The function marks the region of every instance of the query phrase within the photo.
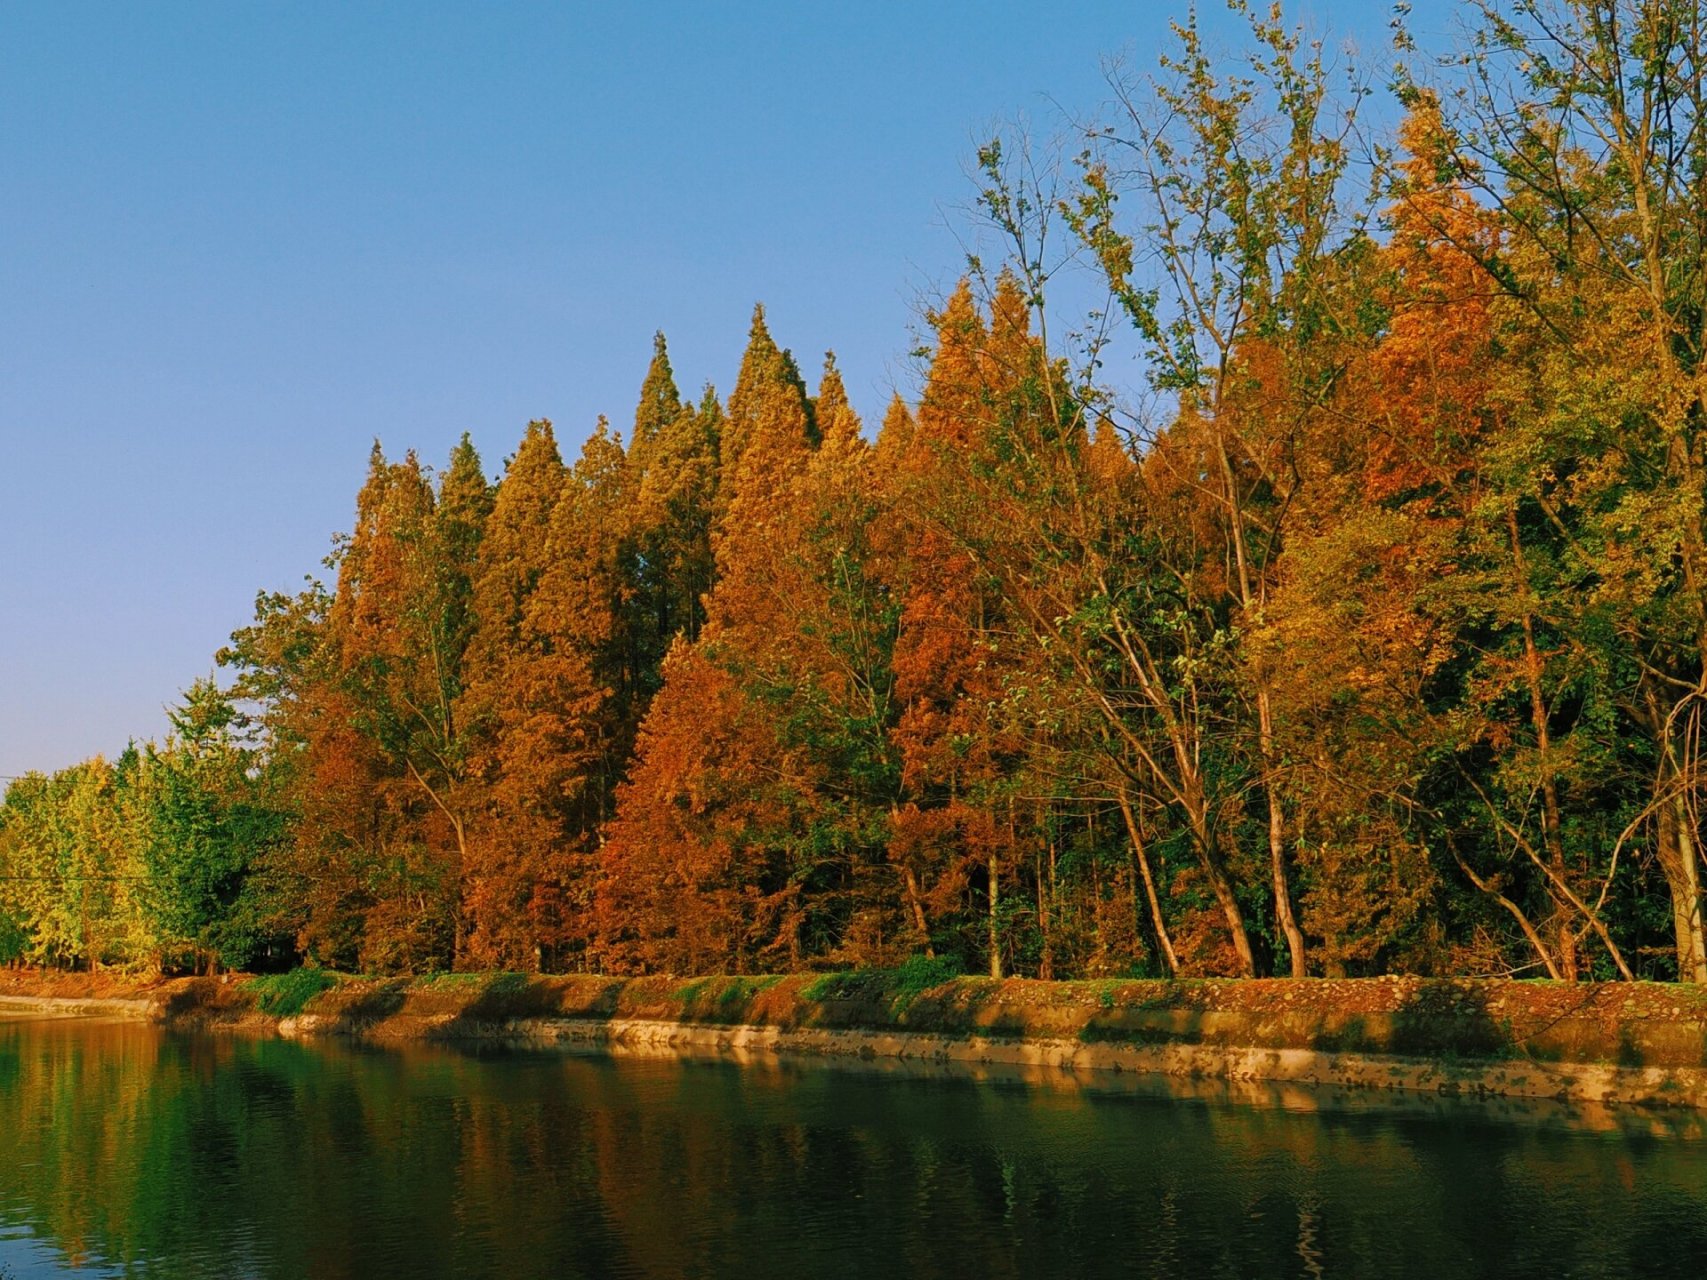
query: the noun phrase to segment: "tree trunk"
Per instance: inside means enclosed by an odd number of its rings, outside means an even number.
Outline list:
[[[1513,917],[1545,967],[1550,978],[1558,981],[1561,977],[1560,970],[1539,932],[1518,905],[1500,891],[1495,884],[1479,876],[1454,849],[1454,858],[1463,872],[1480,891],[1490,896]]]
[[[1707,983],[1707,935],[1704,931],[1699,841],[1678,759],[1670,717],[1652,683],[1647,683],[1633,712],[1647,730],[1657,749],[1658,764],[1653,785],[1657,859],[1666,878],[1672,906],[1677,976],[1679,982]]]
[[[1292,978],[1307,977],[1305,939],[1296,921],[1290,894],[1285,858],[1283,817],[1275,772],[1275,757],[1272,716],[1266,688],[1259,687],[1257,698],[1259,725],[1259,744],[1264,766],[1264,793],[1268,808],[1268,834],[1273,892],[1275,897],[1277,920],[1286,939]]]
[[[1269,837],[1272,887],[1275,895],[1277,919],[1287,940],[1292,977],[1304,977],[1306,972],[1304,938],[1294,919],[1285,864],[1283,820],[1276,788],[1272,714],[1265,682],[1259,673],[1256,680],[1256,701],[1258,713],[1258,744],[1264,772],[1263,787],[1269,811]],[[1261,604],[1245,539],[1241,497],[1225,435],[1217,421],[1214,438],[1224,485],[1240,609],[1247,618],[1257,617]],[[1254,963],[1240,917],[1234,940],[1246,976],[1254,976]],[[1237,905],[1223,877],[1216,876],[1215,890],[1225,912],[1237,913]],[[1224,391],[1218,388],[1215,403],[1222,403]],[[1227,353],[1223,351],[1223,370]]]
[[[934,950],[915,872],[910,866],[903,866],[903,882],[914,925],[921,940],[927,957],[935,958]]]
[[[1179,977],[1180,964],[1167,930],[1158,895],[1147,857],[1147,851],[1127,795],[1123,787],[1117,798],[1129,837],[1133,863],[1143,885],[1161,955],[1170,977]]]
[[[1254,955],[1242,919],[1242,913],[1230,884],[1217,864],[1207,868],[1212,890],[1229,926],[1241,977],[1255,977]]]
[[[1238,902],[1221,864],[1220,856],[1200,792],[1194,792],[1188,814],[1202,869],[1226,921],[1239,966],[1239,977],[1255,977],[1254,956]]]
[[[1675,795],[1659,802],[1657,855],[1671,893],[1678,978],[1680,982],[1707,983],[1707,940],[1703,928],[1701,877],[1697,845],[1692,832],[1688,812],[1681,795]]]
[[[1556,880],[1548,888],[1553,901],[1552,927],[1555,940],[1555,952],[1565,981],[1579,981],[1578,941],[1581,933],[1575,928],[1572,908],[1554,885],[1569,882],[1563,845],[1561,811],[1555,774],[1551,766],[1551,742],[1542,682],[1543,664],[1535,638],[1532,614],[1525,608],[1521,621],[1524,643],[1526,680],[1530,701],[1530,714],[1541,764],[1542,822],[1544,846]],[[1518,593],[1527,593],[1528,581],[1515,506],[1508,506],[1507,519]]]
[[[1046,893],[1046,881],[1040,864],[1036,869],[1036,887],[1037,913],[1041,944],[1038,977],[1043,980],[1050,980],[1054,978],[1052,943],[1050,928],[1050,911]],[[1051,864],[1054,860],[1054,850],[1051,842],[1050,852]]]

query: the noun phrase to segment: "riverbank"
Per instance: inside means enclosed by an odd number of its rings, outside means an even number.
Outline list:
[[[890,972],[693,979],[457,974],[408,979],[347,978],[309,970],[273,978],[224,977],[146,981],[110,975],[0,970],[0,1015],[104,1014],[180,1026],[299,1037],[338,1035],[377,1041],[441,1040],[594,1047],[623,1052],[703,1055],[795,1054],[1019,1065],[1070,1071],[1159,1073],[1167,1076],[1298,1083],[1342,1088],[1551,1099],[1623,1106],[1707,1108],[1707,992],[1684,986],[1415,979],[1048,982],[941,977],[923,965]]]

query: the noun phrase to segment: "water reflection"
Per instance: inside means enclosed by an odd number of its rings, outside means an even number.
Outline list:
[[[540,1053],[465,1054],[174,1035],[132,1024],[0,1022],[0,1265],[16,1275],[318,1276],[1059,1276],[1693,1276],[1707,1263],[1707,1150],[1698,1117],[1588,1116],[1535,1103],[1469,1107],[1444,1100],[1198,1085],[1170,1097],[1152,1077],[1067,1077],[1041,1072],[893,1063],[829,1066],[763,1057],[744,1064]]]
[[[891,1078],[968,1081],[988,1085],[1102,1096],[1232,1105],[1299,1112],[1423,1116],[1457,1124],[1503,1124],[1668,1138],[1707,1139],[1707,1114],[1687,1109],[1658,1110],[1531,1098],[1334,1087],[1295,1082],[1058,1069],[1046,1066],[880,1057],[827,1060],[749,1047],[618,1043],[592,1051],[570,1043],[563,1051],[627,1058],[667,1058],[733,1062],[753,1070],[796,1074],[824,1069]],[[510,1047],[526,1048],[530,1042],[519,1040]]]

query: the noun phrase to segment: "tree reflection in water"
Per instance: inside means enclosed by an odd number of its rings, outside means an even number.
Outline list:
[[[484,1276],[1011,1276],[1076,1275],[1697,1276],[1707,1253],[1707,1144],[1698,1121],[1512,1105],[1495,1109],[1404,1099],[1203,1086],[1185,1092],[1154,1079],[1053,1077],[937,1068],[865,1069],[770,1061],[732,1063],[414,1048],[405,1051],[166,1033],[140,1024],[0,1021],[0,1264],[21,1280],[41,1273],[365,1277]]]

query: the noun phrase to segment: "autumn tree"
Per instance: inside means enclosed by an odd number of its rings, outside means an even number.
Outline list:
[[[465,773],[467,745],[456,710],[462,694],[462,657],[470,635],[470,575],[489,496],[477,456],[465,437],[435,493],[430,478],[413,455],[391,464],[376,444],[357,507],[355,528],[328,560],[339,576],[331,593],[313,583],[300,595],[261,596],[254,625],[238,633],[220,659],[239,670],[235,696],[259,703],[277,806],[291,810],[290,834],[263,862],[257,877],[272,905],[267,925],[293,933],[302,952],[323,962],[384,967],[443,967],[455,951],[458,882],[466,852],[466,824],[452,799]]]
[[[706,600],[707,623],[692,646],[679,637],[664,665],[664,684],[642,725],[632,776],[621,791],[604,852],[600,913],[608,964],[703,968],[714,955],[738,964],[788,945],[790,900],[786,847],[800,786],[769,708],[745,696],[736,672],[751,642],[776,628],[778,600],[761,567],[774,539],[784,536],[788,487],[811,453],[807,404],[792,360],[777,347],[757,309],[723,434],[712,545],[718,582]],[[656,917],[662,902],[696,902],[664,939],[649,939],[642,922]],[[709,735],[707,717],[714,717],[717,733]]]
[[[489,755],[484,776],[483,849],[486,855],[468,895],[470,960],[477,964],[532,968],[582,962],[589,939],[595,845],[632,743],[636,691],[626,688],[632,647],[623,627],[636,616],[626,608],[633,587],[627,555],[628,471],[623,450],[601,423],[561,481],[542,545],[526,550],[540,567],[504,654],[501,678],[485,688]],[[511,475],[534,481],[550,479],[549,467],[532,476],[512,468]],[[499,513],[507,495],[500,487]]]
[[[1234,58],[1212,57],[1193,16],[1151,77],[1112,76],[1114,103],[1063,164],[1021,134],[979,151],[979,241],[963,282],[934,313],[916,404],[896,394],[869,444],[833,357],[813,392],[757,308],[728,400],[685,401],[660,334],[625,443],[602,423],[567,467],[548,423],[533,422],[494,488],[466,436],[441,475],[375,448],[329,586],[265,595],[225,652],[234,688],[192,685],[165,741],[13,783],[0,810],[0,956],[61,965],[207,966],[255,955],[399,972],[450,965],[692,972],[891,964],[919,952],[1004,975],[1460,973],[1707,980],[1701,865],[1707,654],[1707,455],[1700,377],[1707,338],[1707,149],[1699,14],[1682,0],[1473,0],[1466,44],[1438,69],[1404,49],[1401,126],[1353,159],[1364,84],[1269,9],[1229,0],[1247,38]]]
[[[878,510],[866,445],[833,361],[828,361],[817,398],[808,402],[792,358],[777,348],[758,313],[728,414],[738,445],[725,453],[715,537],[717,584],[706,601],[707,621],[694,644],[680,636],[665,666],[666,680],[642,731],[633,780],[624,790],[606,851],[602,905],[613,963],[703,968],[718,954],[739,965],[760,956],[834,954],[860,959],[892,952],[897,931],[883,906],[882,854],[886,817],[894,798],[894,766],[886,732],[893,714],[888,665],[895,616],[884,595],[869,527]],[[651,944],[644,926],[684,895],[696,905]]]
[[[903,526],[899,556],[904,577],[894,663],[897,697],[902,708],[893,736],[901,757],[905,804],[895,813],[891,855],[902,868],[916,925],[926,931],[929,914],[959,918],[964,895],[981,888],[985,916],[978,943],[993,977],[1006,969],[1003,886],[1033,814],[1020,798],[1027,741],[1009,685],[1016,664],[990,542],[1001,529],[982,506],[977,475],[1002,465],[1001,449],[1016,414],[1024,414],[1032,351],[1025,334],[1025,308],[1011,279],[994,302],[994,316],[987,327],[964,280],[935,318],[937,345],[923,395],[893,478],[892,507]]]
[[[1501,434],[1488,459],[1512,571],[1529,604],[1517,626],[1532,708],[1527,773],[1542,780],[1541,875],[1571,910],[1574,926],[1620,971],[1628,971],[1603,916],[1619,859],[1636,838],[1650,850],[1668,888],[1679,975],[1707,979],[1701,936],[1699,774],[1692,746],[1702,667],[1702,482],[1697,381],[1706,272],[1697,181],[1707,141],[1700,84],[1701,32],[1694,6],[1655,0],[1609,3],[1527,0],[1512,6],[1477,5],[1469,75],[1441,85],[1408,84],[1412,98],[1437,104],[1442,123],[1432,158],[1497,214],[1500,240],[1475,257],[1504,324],[1502,369],[1490,396]],[[1623,830],[1595,832],[1577,855],[1562,848],[1583,814],[1611,812],[1633,789],[1643,797]],[[1621,743],[1619,721],[1644,744],[1633,754]],[[1495,819],[1513,845],[1510,817]]]
[[[551,564],[549,538],[553,517],[564,491],[566,473],[550,422],[530,423],[499,484],[474,568],[471,604],[473,631],[465,658],[463,690],[456,709],[470,739],[467,797],[470,852],[462,871],[463,936],[457,954],[479,964],[539,969],[548,935],[556,932],[558,888],[549,872],[555,849],[548,821],[521,803],[536,785],[533,770],[555,727],[557,690],[539,664],[552,656],[548,640],[531,621],[536,594]]]

